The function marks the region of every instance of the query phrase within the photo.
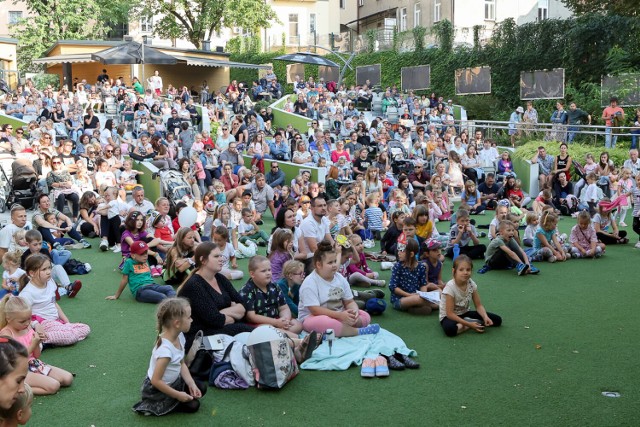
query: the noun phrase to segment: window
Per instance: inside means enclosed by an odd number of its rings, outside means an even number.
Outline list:
[[[289,14],[289,43],[292,44],[298,44],[299,38],[298,15],[296,14]]]
[[[407,9],[405,8],[401,8],[400,11],[400,20],[399,31],[402,32],[407,31]]]
[[[414,6],[414,27],[417,27],[421,25],[421,7],[420,3],[416,3]]]
[[[17,24],[20,19],[22,19],[22,11],[9,11],[8,20],[8,24],[11,25]]]
[[[538,0],[538,21],[542,21],[548,19],[549,0]]]
[[[441,0],[435,0],[434,3],[434,9],[433,22],[439,22],[441,19]]]
[[[495,0],[485,0],[485,20],[495,21]]]
[[[153,17],[152,16],[149,16],[145,17],[141,17],[140,22],[140,31],[144,33],[148,33],[152,32],[153,21]]]
[[[311,13],[309,17],[309,31],[311,34],[315,34],[316,32],[316,15],[315,13]]]
[[[345,9],[346,7],[346,0],[340,0],[340,7],[341,9]]]
[[[358,0],[358,6],[360,7],[364,6],[364,0]]]

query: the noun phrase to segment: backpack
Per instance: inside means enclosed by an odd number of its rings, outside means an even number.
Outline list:
[[[86,264],[80,261],[75,259],[69,259],[63,266],[63,267],[68,275],[83,275],[88,274],[90,270],[90,265],[88,269]]]
[[[247,345],[250,355],[250,359],[254,374],[256,386],[263,389],[280,389],[296,376],[299,371],[293,349],[290,344],[290,340],[287,335],[283,332],[271,326],[265,325],[261,325],[251,332],[247,340]]]

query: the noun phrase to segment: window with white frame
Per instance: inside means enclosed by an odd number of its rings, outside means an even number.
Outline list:
[[[315,29],[317,28],[316,21],[316,15],[317,14],[313,13],[309,15],[309,31],[311,34],[315,34],[317,30]]]
[[[420,26],[421,24],[421,5],[420,3],[416,3],[414,6],[414,28]]]
[[[341,9],[345,9],[346,7],[346,0],[340,0],[340,7]]]
[[[400,18],[399,16],[400,21],[399,26],[399,30],[400,32],[407,31],[407,8],[401,8],[400,11]]]
[[[360,7],[364,6],[364,0],[358,0],[358,6]]]
[[[434,0],[434,7],[433,22],[439,22],[441,19],[441,0]]]
[[[22,11],[9,11],[8,14],[8,24],[11,25],[17,24],[22,17],[23,13]]]
[[[496,17],[495,9],[496,7],[496,1],[494,0],[485,0],[485,20],[495,21]]]
[[[289,14],[289,44],[298,44],[299,40],[299,27],[298,14]]]
[[[153,21],[153,17],[151,16],[144,16],[140,18],[140,31],[144,33],[148,33],[152,32]]]
[[[548,19],[549,4],[549,0],[538,0],[538,21],[540,21]]]

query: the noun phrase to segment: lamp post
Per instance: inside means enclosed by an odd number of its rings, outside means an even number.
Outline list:
[[[143,88],[144,88],[146,84],[145,71],[145,58],[144,60],[145,47],[148,41],[148,36],[143,34],[142,39],[141,52],[142,68],[142,72]]]

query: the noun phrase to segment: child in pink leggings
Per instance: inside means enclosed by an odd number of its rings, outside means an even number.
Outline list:
[[[34,319],[39,321],[47,337],[45,343],[60,346],[72,345],[86,338],[90,332],[90,326],[80,323],[71,323],[55,300],[56,285],[51,278],[51,262],[45,255],[35,254],[28,257],[25,263],[25,270],[28,275],[21,277],[21,287],[20,296],[28,303],[31,308]]]
[[[314,270],[304,281],[300,289],[300,299],[298,320],[302,322],[305,331],[323,333],[328,329],[333,329],[337,337],[348,336],[353,336],[378,333],[380,329],[379,324],[370,324],[371,319],[368,313],[358,309],[347,281],[338,271],[341,246],[325,240],[319,243],[313,258]]]

